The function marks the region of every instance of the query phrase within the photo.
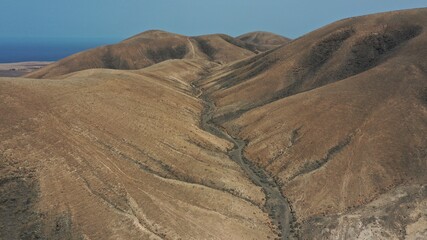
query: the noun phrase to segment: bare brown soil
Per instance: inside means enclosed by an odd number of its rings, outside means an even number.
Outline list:
[[[221,34],[191,37],[156,31],[142,33],[118,44],[84,52],[50,65],[27,76],[46,79],[20,78],[0,78],[0,235],[0,239],[335,239],[427,239],[426,189],[427,155],[427,9],[414,9],[345,19],[324,27],[283,45],[261,53],[252,44],[269,44],[271,35],[251,33],[238,39]]]
[[[214,99],[217,109],[213,120],[235,135],[249,143],[244,154],[257,165],[267,170],[281,186],[283,194],[289,199],[304,238],[311,239],[309,231],[317,221],[319,230],[335,216],[349,214],[356,209],[360,209],[394,189],[402,186],[415,185],[421,190],[427,181],[426,148],[427,117],[424,90],[427,86],[426,61],[426,8],[411,11],[387,13],[343,20],[320,29],[296,40],[274,51],[225,66],[204,80],[201,86]],[[377,229],[359,227],[355,229],[350,238],[370,239],[363,236],[378,236],[372,231],[385,231],[386,226],[392,224],[407,228],[416,218],[409,221],[397,219],[382,217],[382,223],[376,225]],[[328,238],[347,239],[345,231],[352,231],[343,224],[334,229],[344,235],[324,235]],[[384,234],[383,239],[402,238],[406,235],[393,230],[388,237]],[[421,236],[425,235],[425,228],[421,227],[417,230]],[[418,195],[419,201],[424,201],[422,195]]]
[[[257,44],[252,43],[250,44],[235,38],[222,34],[216,34],[193,37],[189,37],[157,30],[152,30],[136,35],[117,44],[99,47],[73,55],[57,62],[45,68],[25,76],[35,78],[51,78],[82,70],[96,68],[120,69],[125,70],[137,70],[166,60],[175,59],[191,59],[208,60],[223,63],[228,63],[248,57],[253,56],[258,53]]]
[[[266,197],[266,198],[263,208],[269,215],[272,221],[277,229],[275,229],[280,239],[295,239],[299,236],[293,231],[291,232],[294,220],[288,201],[282,194],[278,185],[275,180],[268,175],[263,169],[253,164],[249,160],[245,158],[243,153],[247,143],[243,140],[237,137],[230,136],[227,132],[212,121],[213,114],[215,110],[215,106],[212,100],[202,92],[195,81],[194,85],[195,91],[204,100],[205,108],[202,113],[201,128],[221,138],[233,143],[234,147],[228,151],[229,157],[240,166],[245,173],[254,184],[261,187]]]
[[[241,35],[235,38],[253,46],[253,48],[261,52],[267,51],[284,45],[290,42],[292,40],[290,39],[273,33],[267,32],[258,31],[256,32],[252,32]]]

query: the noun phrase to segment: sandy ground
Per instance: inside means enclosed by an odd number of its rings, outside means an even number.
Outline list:
[[[34,61],[36,62],[28,62],[8,63],[0,63],[0,77],[14,77],[21,76],[28,73],[39,69],[53,62],[38,61]]]

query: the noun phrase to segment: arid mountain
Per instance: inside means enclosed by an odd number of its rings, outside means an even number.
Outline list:
[[[421,185],[427,183],[427,31],[427,8],[417,10],[380,14],[348,19],[334,23],[294,41],[271,53],[263,54],[223,68],[204,80],[204,87],[215,101],[218,110],[216,114],[217,119],[226,129],[249,143],[245,151],[247,157],[266,170],[281,184],[283,193],[289,200],[302,227],[301,234],[309,239],[350,239],[359,238],[378,239],[403,238],[405,234],[401,230],[423,225],[421,232],[426,235],[427,191]],[[372,200],[378,200],[377,207],[367,207]],[[377,211],[368,215],[360,214],[370,209]],[[392,191],[406,196],[393,196]],[[330,227],[329,231],[324,231],[326,224]]]
[[[237,164],[227,158],[225,148],[231,148],[231,144],[199,128],[200,115],[203,108],[202,102],[193,94],[190,84],[215,63],[203,61],[173,60],[136,72],[113,70],[86,70],[55,80],[40,80],[16,78],[1,78],[0,85],[1,139],[1,202],[7,211],[0,211],[0,239],[42,238],[47,239],[173,239],[208,238],[225,239],[264,239],[275,235],[269,225],[269,216],[260,209],[265,198],[260,188],[252,183]],[[163,68],[171,71],[164,73]]]
[[[255,46],[257,50],[261,51],[261,52],[273,49],[286,44],[290,42],[291,41],[290,39],[273,33],[267,32],[258,31],[256,32],[252,32],[241,35],[235,38],[237,39],[247,43]]]
[[[254,46],[233,38],[229,36],[221,34],[194,37],[190,37],[156,30],[142,33],[125,40],[117,44],[99,47],[73,55],[46,67],[40,70],[29,74],[27,77],[34,78],[48,78],[55,77],[69,73],[87,69],[97,68],[118,69],[129,70],[140,69],[170,59],[196,59],[207,60],[226,63],[238,60],[255,55],[256,50]]]
[[[412,55],[403,48],[407,45],[413,51],[424,50],[423,46],[412,39],[416,37],[422,38],[425,16],[424,18],[425,9],[412,11],[388,13],[347,19],[334,23],[306,35],[272,52],[267,52],[234,64],[224,67],[221,71],[217,71],[214,76],[204,81],[206,90],[213,93],[218,109],[217,116],[223,116],[227,119],[236,115],[236,109],[242,112],[291,95],[309,90],[356,75],[381,64],[389,59]]]
[[[234,38],[221,34],[191,37],[156,31],[142,33],[115,45],[98,48],[69,57],[29,75],[29,77],[49,79],[0,78],[0,197],[0,239],[338,239],[427,239],[427,9],[415,9],[345,19],[324,27],[283,45],[259,54],[258,46],[275,45],[275,35],[254,33]],[[120,70],[92,68],[120,68]]]

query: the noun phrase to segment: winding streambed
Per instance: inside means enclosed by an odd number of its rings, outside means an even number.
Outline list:
[[[224,130],[223,130],[212,121],[214,112],[216,107],[213,101],[206,96],[200,88],[193,84],[192,85],[193,89],[197,92],[196,96],[204,101],[205,106],[201,118],[201,128],[206,131],[211,133],[219,137],[227,140],[233,143],[234,145],[233,149],[229,150],[228,154],[231,159],[241,166],[241,167],[253,183],[261,187],[266,195],[266,201],[264,207],[264,211],[266,211],[274,224],[276,225],[279,231],[280,239],[291,239],[291,225],[292,215],[288,201],[285,199],[281,193],[280,188],[273,178],[272,178],[262,169],[253,164],[247,159],[244,157],[243,152],[247,144],[244,140],[230,135]]]

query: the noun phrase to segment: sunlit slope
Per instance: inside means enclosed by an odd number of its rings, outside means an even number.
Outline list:
[[[264,239],[273,235],[267,215],[261,211],[264,196],[259,187],[252,184],[237,165],[224,154],[231,144],[199,129],[199,125],[202,103],[193,94],[189,85],[192,79],[196,79],[213,63],[176,60],[165,62],[146,71],[128,72],[114,70],[88,70],[72,74],[61,79],[47,80],[0,78],[1,115],[0,126],[1,188],[1,201],[11,205],[8,209],[13,212],[0,211],[8,216],[0,216],[0,238],[15,239],[30,234],[34,237],[48,238],[131,239],[188,239],[193,237],[223,239]],[[154,69],[163,67],[174,70],[174,75],[165,74]]]
[[[259,46],[271,43],[276,37],[270,34],[251,33],[235,38],[220,34],[190,37],[158,31],[144,32],[115,45],[84,52],[58,62],[36,72],[32,77],[49,79],[0,78],[0,201],[4,207],[0,209],[0,239],[82,239],[265,239],[297,235],[302,239],[427,239],[427,32],[427,9],[415,9],[345,19],[331,24],[283,45],[260,53]],[[291,214],[275,214],[279,208],[290,202]],[[279,199],[272,208],[264,207],[265,200]],[[282,192],[284,197],[265,190],[272,188]],[[274,229],[270,220],[281,224],[281,229]],[[240,165],[232,161],[226,152],[234,147],[229,153]]]
[[[348,29],[353,33],[320,66],[300,68],[300,72],[296,76],[293,68],[276,63],[284,68],[274,76],[274,65],[263,73],[233,86],[215,91],[212,95],[219,107],[218,117],[232,109],[251,109],[219,119],[229,131],[249,141],[246,151],[247,157],[269,171],[282,186],[283,193],[290,201],[302,229],[301,234],[309,239],[353,239],[366,237],[373,239],[401,238],[423,234],[427,231],[425,226],[427,167],[427,35],[425,31],[427,16],[425,9],[375,15],[341,21],[306,36],[313,37],[326,30],[329,37],[338,34],[330,26]],[[298,46],[304,37],[277,51],[291,51],[290,46]],[[294,66],[297,55],[286,61]],[[327,56],[329,51],[322,50],[321,57]],[[383,29],[373,28],[374,24]],[[399,230],[408,229],[406,233]]]
[[[297,39],[276,50],[260,54],[256,56],[224,67],[209,78],[205,80],[204,88],[215,98],[218,108],[217,117],[221,120],[232,119],[249,110],[279,99],[345,79],[376,67],[392,59],[410,56],[415,52],[417,56],[421,56],[419,51],[425,50],[425,43],[418,39],[425,39],[425,30],[427,19],[427,9],[416,9],[407,11],[393,12],[346,19],[331,24]],[[401,62],[403,66],[408,62]]]
[[[157,30],[153,30],[139,34],[116,44],[96,48],[73,55],[27,75],[27,77],[34,78],[50,78],[82,70],[95,68],[122,69],[126,70],[139,69],[167,60],[174,59],[198,59],[215,61],[225,63],[241,59],[255,55],[253,46],[241,41],[226,35],[220,34],[193,37],[189,37]]]
[[[255,46],[256,49],[260,51],[265,51],[273,49],[286,44],[290,42],[291,41],[290,39],[273,33],[260,31],[255,31],[257,32],[252,32],[241,35],[237,37],[236,38],[242,41]]]

